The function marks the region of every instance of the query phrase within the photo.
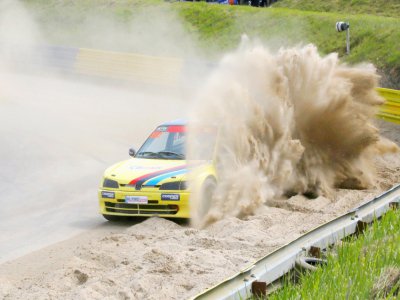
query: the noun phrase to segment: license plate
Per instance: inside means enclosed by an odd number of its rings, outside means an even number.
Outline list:
[[[148,202],[148,197],[144,196],[125,196],[125,203],[136,204],[147,204]]]

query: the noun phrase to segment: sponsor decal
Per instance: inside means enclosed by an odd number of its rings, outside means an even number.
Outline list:
[[[169,126],[168,128],[168,132],[186,132],[186,127],[184,126],[178,125],[180,126]]]
[[[173,132],[171,133],[178,132],[186,132],[186,127],[181,125],[172,125],[170,126],[161,126],[157,128],[156,127],[156,132]]]
[[[101,194],[102,198],[114,199],[115,197],[115,193],[113,192],[106,191],[102,191]]]
[[[168,128],[167,126],[162,126],[160,127],[159,127],[155,130],[157,131],[166,132]]]
[[[150,136],[150,138],[157,138],[161,136],[162,132],[160,131],[154,131]]]
[[[180,200],[180,194],[161,194],[161,200],[165,200],[174,201]]]

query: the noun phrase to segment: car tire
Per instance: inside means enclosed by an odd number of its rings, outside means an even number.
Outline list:
[[[121,221],[125,219],[126,218],[122,216],[110,215],[103,214],[103,217],[107,220],[112,222],[116,222]]]
[[[201,189],[199,211],[199,215],[201,219],[205,217],[209,211],[212,205],[212,200],[217,184],[214,178],[207,178],[203,184]]]

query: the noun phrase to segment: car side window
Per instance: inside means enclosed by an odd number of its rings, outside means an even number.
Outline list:
[[[185,140],[185,133],[183,132],[177,132],[179,133],[175,133],[173,140],[172,146],[175,147],[179,146],[184,144]]]

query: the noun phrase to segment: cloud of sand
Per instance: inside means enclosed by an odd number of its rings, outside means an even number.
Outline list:
[[[43,42],[43,38],[37,25],[34,19],[19,1],[4,0],[0,2],[0,62],[1,66],[9,66],[11,62],[15,64],[23,65],[34,59],[39,59],[34,54],[35,49],[39,44]]]
[[[197,52],[194,46],[194,33],[188,35],[177,14],[169,5],[161,3],[157,4],[133,3],[129,5],[122,3],[101,3],[90,5],[79,3],[74,4],[69,1],[59,1],[50,6],[27,4],[31,15],[40,22],[39,26],[41,31],[48,39],[49,43],[54,44],[97,49],[146,54],[144,55],[183,57],[196,57]]]
[[[300,48],[282,49],[275,54],[256,42],[245,40],[237,51],[225,57],[198,97],[197,106],[192,117],[193,124],[211,124],[219,129],[219,140],[215,160],[218,176],[218,182],[209,212],[205,215],[194,214],[194,224],[202,225],[227,216],[242,217],[251,214],[262,204],[271,199],[290,194],[304,193],[312,196],[329,194],[333,187],[362,189],[371,184],[374,174],[370,151],[379,139],[378,130],[370,123],[382,101],[375,90],[379,79],[372,64],[349,67],[340,63],[335,53],[321,58],[315,46],[310,45]],[[192,200],[192,212],[202,205],[201,193],[197,191]],[[189,145],[191,155],[196,155],[196,148]]]

